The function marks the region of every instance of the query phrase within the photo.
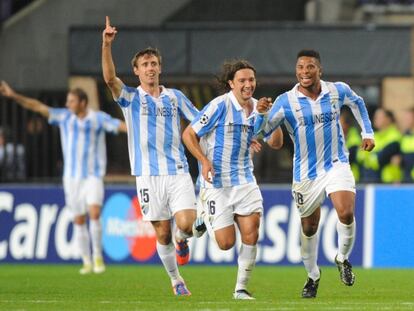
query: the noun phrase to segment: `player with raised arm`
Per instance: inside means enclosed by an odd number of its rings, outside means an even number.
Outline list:
[[[317,265],[318,229],[320,217],[320,206],[328,195],[337,213],[339,220],[337,224],[338,240],[338,253],[334,259],[339,271],[341,281],[346,285],[350,286],[354,285],[355,277],[349,259],[355,240],[355,221],[354,217],[355,197],[355,180],[349,165],[348,156],[343,133],[339,120],[340,110],[343,105],[350,107],[362,130],[362,149],[370,151],[375,147],[373,131],[365,104],[362,98],[352,91],[348,85],[342,82],[326,82],[321,80],[322,70],[320,55],[316,50],[302,50],[297,54],[296,75],[298,82],[293,89],[279,96],[268,113],[257,117],[255,125],[255,133],[267,138],[280,124],[284,123],[294,144],[292,193],[301,217],[302,232],[301,237],[301,253],[308,277],[302,292],[302,298],[311,298],[316,297],[320,278],[320,270]],[[258,107],[259,113],[266,113],[266,106]]]
[[[101,208],[104,196],[104,187],[103,180],[106,170],[106,153],[105,132],[115,133],[119,131],[126,132],[126,127],[123,121],[116,119],[101,111],[89,110],[87,94],[80,88],[71,90],[67,93],[66,108],[52,108],[36,99],[24,96],[14,91],[6,82],[2,81],[0,85],[0,94],[13,100],[24,108],[38,113],[48,119],[50,124],[59,126],[62,150],[64,162],[63,183],[66,205],[70,210],[74,218],[74,234],[83,262],[83,266],[80,270],[80,274],[87,274],[92,272],[101,273],[105,271],[105,267],[102,254],[102,229],[100,219]],[[89,234],[86,222],[89,213]],[[92,257],[90,249],[90,239],[92,243]]]
[[[161,70],[161,56],[158,50],[153,48],[148,48],[137,53],[132,60],[133,71],[141,84],[138,88],[126,86],[116,75],[115,68],[112,57],[111,47],[117,33],[116,27],[111,27],[109,17],[106,17],[106,27],[103,32],[102,59],[103,76],[115,99],[123,111],[128,130],[128,141],[131,172],[136,178],[137,193],[143,214],[143,219],[151,222],[155,230],[157,239],[157,252],[170,278],[176,296],[187,296],[191,294],[179,272],[177,264],[186,264],[189,259],[189,252],[187,239],[193,235],[192,225],[196,217],[196,202],[194,189],[181,139],[180,119],[184,118],[190,121],[197,115],[198,111],[186,97],[179,90],[166,88],[158,83]],[[175,238],[177,246],[176,251],[172,240],[171,227],[171,219],[174,219],[177,227]]]
[[[201,165],[200,180],[200,198],[206,217],[197,218],[197,227],[203,224],[211,227],[212,236],[221,250],[228,250],[235,245],[236,239],[235,222],[238,226],[241,236],[241,246],[238,259],[238,270],[236,286],[233,295],[234,299],[254,299],[247,289],[248,282],[255,264],[256,258],[260,219],[263,212],[262,196],[253,174],[253,165],[249,149],[253,140],[256,99],[252,97],[256,87],[256,71],[252,65],[242,59],[223,64],[223,70],[219,83],[228,92],[210,101],[186,129],[183,134],[183,140],[189,150],[197,159]],[[283,143],[283,135],[280,129],[272,135],[269,144],[274,148],[280,148]],[[265,97],[259,101],[269,101]]]

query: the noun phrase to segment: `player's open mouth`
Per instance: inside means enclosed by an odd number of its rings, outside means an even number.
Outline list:
[[[313,82],[312,81],[312,79],[308,77],[301,77],[301,81],[305,83]]]

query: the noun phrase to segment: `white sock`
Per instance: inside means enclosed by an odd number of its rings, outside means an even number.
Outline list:
[[[79,252],[82,258],[84,264],[91,264],[91,258],[89,242],[89,236],[86,224],[80,225],[74,224],[74,233]]]
[[[238,268],[237,281],[235,291],[244,289],[245,290],[247,289],[247,285],[250,279],[252,271],[255,265],[256,259],[257,249],[257,245],[247,245],[242,242],[238,258]]]
[[[317,255],[318,237],[318,233],[315,233],[312,237],[307,237],[302,231],[301,236],[301,253],[303,262],[308,275],[311,279],[316,280],[320,278],[320,273],[319,269],[317,265]]]
[[[351,224],[347,225],[343,224],[339,220],[337,224],[338,240],[338,251],[337,260],[341,262],[342,262],[347,259],[348,259],[353,247],[355,239],[355,233],[356,229],[355,218],[354,220]]]
[[[167,245],[163,245],[158,242],[158,240],[156,245],[158,254],[163,264],[165,269],[171,280],[172,284],[173,285],[174,285],[178,282],[183,281],[182,277],[180,276],[177,264],[176,257],[176,253],[175,248],[173,243],[171,242]]]
[[[177,227],[176,231],[175,232],[175,237],[177,241],[182,241],[191,237],[192,235],[191,233],[191,235],[186,233]]]
[[[100,220],[92,220],[91,218],[90,223],[90,234],[92,242],[93,258],[101,258],[102,256],[102,228]]]

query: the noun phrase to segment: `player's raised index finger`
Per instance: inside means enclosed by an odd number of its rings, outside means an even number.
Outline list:
[[[106,16],[106,27],[110,27],[110,20],[109,16]]]

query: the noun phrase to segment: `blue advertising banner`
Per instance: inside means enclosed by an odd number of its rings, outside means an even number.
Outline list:
[[[33,187],[0,187],[0,261],[5,262],[70,262],[79,261],[79,257],[73,237],[70,213],[65,207],[62,187],[48,185]],[[156,252],[155,233],[150,223],[142,221],[142,216],[134,186],[107,186],[102,213],[104,257],[107,263],[160,263]],[[301,264],[300,247],[300,219],[293,201],[289,187],[262,187],[264,202],[264,215],[261,226],[258,247],[258,263],[267,265],[278,264],[284,265]],[[336,229],[337,215],[328,199],[322,207],[319,234],[320,239],[319,250],[319,264],[325,265],[333,262],[336,252],[337,238]],[[197,264],[236,264],[238,247],[222,252],[206,234],[200,239],[191,239],[191,262]],[[357,192],[356,217],[358,223],[357,238],[351,260],[355,266],[363,264],[364,193],[363,189]]]
[[[63,209],[64,204],[63,189],[55,186],[38,186],[34,187],[0,187],[0,260],[3,262],[60,262],[80,258],[77,254],[72,234],[71,216],[67,209]]]
[[[414,186],[379,186],[375,188],[375,208],[373,226],[373,254],[372,263],[374,267],[414,267],[414,249],[413,245],[414,241]]]

